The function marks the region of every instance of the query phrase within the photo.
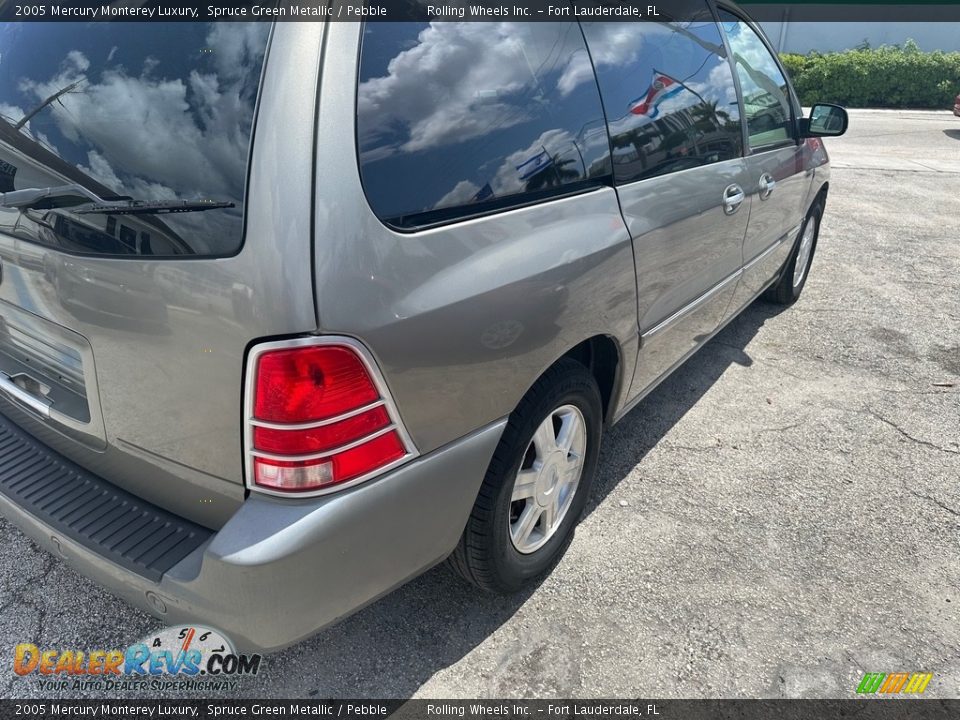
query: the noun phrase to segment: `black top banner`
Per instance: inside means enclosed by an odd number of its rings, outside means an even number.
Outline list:
[[[191,0],[118,0],[111,2],[84,0],[0,0],[0,22],[196,22],[223,21],[290,22],[317,21],[340,22],[385,21],[530,22],[578,19],[585,21],[679,21],[677,3],[665,0],[483,0],[476,2],[429,0],[284,0],[253,2],[243,0],[210,2]],[[739,4],[757,21],[829,22],[960,22],[960,0],[932,0],[920,3],[862,2],[772,2],[756,0]]]
[[[649,700],[645,699],[601,700],[344,700],[340,701],[263,699],[255,700],[33,700],[0,700],[0,718],[24,717],[33,720],[52,720],[60,718],[195,718],[199,719],[300,717],[352,720],[475,720],[482,718],[500,720],[734,720],[942,720],[959,717],[960,701],[911,699],[845,700]]]

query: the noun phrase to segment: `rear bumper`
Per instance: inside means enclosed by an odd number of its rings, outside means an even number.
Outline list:
[[[387,476],[337,494],[306,500],[290,500],[252,494],[222,529],[164,573],[158,581],[117,564],[0,493],[0,511],[33,540],[121,598],[170,624],[194,621],[222,630],[241,651],[270,651],[291,645],[365,606],[444,559],[457,544],[506,421],[500,421],[398,469]]]

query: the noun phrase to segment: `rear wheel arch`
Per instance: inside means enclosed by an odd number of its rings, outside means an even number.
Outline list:
[[[825,206],[830,184],[828,180],[821,186],[810,203],[808,210],[811,209],[818,204]]]
[[[595,378],[600,391],[603,409],[604,425],[609,426],[612,422],[614,407],[614,401],[621,387],[623,362],[621,348],[617,340],[608,335],[595,335],[572,347],[553,363],[544,373],[565,358],[573,359],[585,366]]]
[[[563,355],[538,378],[512,412],[492,458],[457,547],[446,562],[465,579],[484,590],[502,593],[514,592],[548,573],[564,553],[589,497],[598,462],[603,423],[602,400],[593,373],[578,359]],[[570,419],[569,445],[561,440]]]

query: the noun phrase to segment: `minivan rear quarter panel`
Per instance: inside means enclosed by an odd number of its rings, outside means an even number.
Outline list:
[[[630,383],[637,347],[636,288],[630,240],[612,188],[602,187],[580,194],[410,233],[392,231],[374,215],[363,193],[356,148],[356,98],[361,27],[336,22],[328,28],[317,131],[316,226],[315,268],[318,315],[323,332],[357,336],[375,353],[410,434],[421,452],[427,452],[508,414],[540,374],[568,350],[595,335],[609,336],[619,347],[619,375]]]

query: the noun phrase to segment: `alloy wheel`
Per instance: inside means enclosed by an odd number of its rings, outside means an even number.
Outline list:
[[[564,405],[551,412],[537,428],[527,448],[513,487],[510,514],[509,532],[512,543],[518,552],[525,554],[533,553],[545,544],[556,532],[566,516],[578,488],[583,471],[586,448],[586,427],[582,412],[575,405]]]
[[[812,252],[814,239],[816,234],[816,222],[812,216],[806,223],[800,245],[795,265],[793,281],[793,287],[798,288],[805,278],[810,263]]]

